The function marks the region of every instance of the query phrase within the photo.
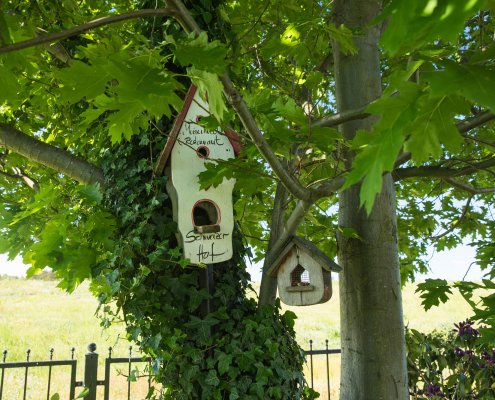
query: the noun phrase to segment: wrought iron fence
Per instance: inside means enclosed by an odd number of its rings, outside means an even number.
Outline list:
[[[43,367],[48,369],[47,382],[45,386],[46,390],[44,394],[36,392],[36,399],[44,398],[46,393],[46,400],[51,400],[52,390],[53,369],[61,367],[70,367],[70,377],[67,383],[69,398],[74,399],[76,395],[76,387],[86,387],[84,399],[89,400],[97,400],[97,387],[102,385],[104,390],[103,395],[104,400],[110,400],[111,376],[111,365],[124,365],[127,371],[127,386],[124,395],[118,398],[131,400],[131,386],[133,382],[130,378],[133,373],[133,365],[145,363],[150,369],[152,360],[151,358],[137,357],[132,357],[132,346],[129,347],[129,353],[128,357],[112,357],[112,347],[105,359],[104,380],[98,380],[98,360],[99,356],[96,352],[96,345],[92,342],[88,347],[89,352],[85,354],[84,371],[84,380],[76,380],[76,374],[78,362],[74,357],[75,348],[71,348],[71,358],[66,360],[53,360],[53,349],[50,350],[50,356],[49,360],[37,361],[30,360],[31,350],[26,351],[26,361],[16,362],[7,362],[7,350],[3,351],[0,366],[0,400],[12,400],[12,397],[4,397],[5,391],[6,375],[6,371],[11,370],[23,370],[21,381],[20,389],[15,398],[24,400],[28,400],[29,375],[29,371]],[[148,392],[152,385],[149,372],[147,375],[147,386]]]
[[[338,349],[330,349],[328,345],[329,345],[329,341],[325,340],[325,349],[313,349],[313,340],[309,340],[310,349],[305,351],[307,365],[309,370],[309,382],[312,389],[319,391],[322,396],[320,398],[324,399],[326,397],[331,400],[331,390],[330,367],[330,355],[340,354],[342,350]],[[324,367],[325,373],[323,382],[327,385],[323,387],[320,385],[315,385],[315,362],[314,358],[319,356],[325,356],[324,361],[325,369]],[[321,372],[320,364],[319,362],[318,367],[319,372]],[[324,390],[326,389],[327,396],[324,396]]]
[[[125,365],[127,374],[123,374],[127,379],[124,398],[131,400],[131,392],[133,365],[146,363],[148,371],[147,377],[147,389],[150,390],[152,386],[151,377],[151,357],[132,357],[132,347],[129,347],[129,357],[112,357],[112,347],[105,359],[104,374],[104,380],[98,380],[98,360],[99,356],[96,352],[96,344],[91,343],[85,356],[84,369],[84,377],[82,381],[76,379],[77,361],[74,356],[75,349],[71,348],[71,358],[64,360],[53,360],[53,349],[50,350],[49,360],[35,361],[30,360],[31,350],[26,351],[26,361],[16,362],[7,362],[7,350],[3,351],[0,366],[0,400],[4,399],[6,371],[15,369],[23,371],[21,393],[15,398],[27,400],[29,377],[29,371],[38,368],[48,368],[46,388],[46,399],[51,400],[53,368],[70,367],[70,377],[67,383],[69,398],[74,400],[76,387],[85,387],[85,400],[97,400],[97,386],[103,386],[103,400],[110,400],[111,378],[111,365]],[[330,355],[340,354],[340,349],[328,349],[328,340],[325,340],[325,349],[313,349],[313,341],[309,340],[310,349],[305,351],[309,376],[308,381],[313,389],[320,391],[326,390],[327,394],[321,397],[331,399],[330,364]],[[315,385],[315,364],[319,373],[321,373],[321,359],[316,362],[315,357],[325,356],[324,360],[325,370],[324,380],[327,388],[321,386],[321,377],[318,373],[319,385]],[[43,398],[40,393],[37,393],[37,398]]]

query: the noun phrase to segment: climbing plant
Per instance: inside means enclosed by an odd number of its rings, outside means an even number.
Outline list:
[[[231,261],[215,265],[214,272],[215,291],[211,294],[199,284],[201,268],[190,265],[182,258],[175,239],[176,224],[172,221],[171,208],[165,189],[166,178],[153,175],[153,165],[150,156],[163,148],[163,137],[151,138],[147,133],[139,137],[115,147],[103,157],[102,167],[108,179],[103,203],[116,218],[115,243],[111,253],[97,266],[91,288],[101,301],[100,310],[104,325],[124,319],[129,339],[138,343],[143,351],[153,357],[153,373],[156,380],[164,385],[164,398],[176,399],[205,398],[255,399],[265,397],[277,399],[314,398],[314,392],[307,387],[302,371],[304,356],[295,340],[293,331],[295,315],[291,312],[280,313],[280,305],[264,307],[258,311],[254,291],[249,285],[244,263],[245,247],[239,234],[234,240],[235,256]],[[203,316],[200,309],[202,301],[211,300],[213,311]]]
[[[241,397],[273,388],[270,397],[311,396],[300,376],[300,350],[292,346],[291,315],[281,316],[276,305],[276,280],[264,273],[257,310],[245,294],[241,240],[236,241],[237,254],[231,264],[218,266],[217,289],[213,296],[218,308],[208,317],[199,311],[207,294],[198,285],[201,266],[191,268],[176,247],[163,178],[154,174],[152,168],[191,81],[208,100],[212,116],[201,121],[210,128],[237,129],[245,146],[239,160],[209,166],[199,181],[203,188],[218,184],[225,177],[236,177],[235,204],[238,229],[258,260],[265,258],[264,272],[291,234],[305,236],[331,257],[338,255],[343,271],[340,277],[342,336],[341,398],[407,398],[408,392],[400,284],[428,268],[428,248],[449,249],[467,240],[476,248],[478,264],[493,278],[493,192],[494,46],[493,1],[419,1],[412,5],[408,0],[366,1],[255,0],[225,1],[40,0],[36,2],[4,0],[0,3],[0,126],[1,166],[0,251],[22,256],[31,266],[30,275],[49,265],[69,292],[85,279],[92,279],[105,323],[121,317],[127,324],[130,336],[158,360],[160,378],[176,396],[199,397],[180,382],[183,372],[175,362],[183,348],[195,390],[213,398],[245,390]],[[446,300],[453,288],[461,290],[479,320],[483,320],[482,338],[492,338],[495,324],[490,279],[477,283],[455,285],[433,280],[420,287],[426,306]],[[248,364],[234,345],[236,328],[248,337],[256,325],[260,364]],[[489,290],[480,303],[472,301],[474,290]],[[286,369],[279,369],[278,354],[291,359]],[[265,328],[276,332],[270,341],[261,340]],[[271,343],[287,340],[283,349],[275,351]],[[231,372],[236,383],[224,388]],[[210,338],[218,339],[217,349],[209,345]],[[239,309],[244,323],[233,314]]]

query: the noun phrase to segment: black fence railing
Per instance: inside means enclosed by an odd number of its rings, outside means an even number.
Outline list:
[[[98,386],[103,386],[103,400],[116,399],[120,400],[136,398],[134,394],[131,398],[132,384],[145,378],[147,381],[145,385],[147,392],[152,388],[151,374],[152,360],[148,357],[132,357],[132,349],[130,345],[128,357],[112,357],[112,347],[105,359],[104,370],[104,380],[98,380],[98,367],[99,356],[96,352],[96,345],[92,342],[88,347],[89,352],[85,354],[84,371],[84,380],[76,380],[77,366],[77,361],[74,357],[75,348],[71,348],[71,358],[64,360],[53,360],[53,349],[50,350],[49,360],[37,361],[30,360],[30,349],[26,354],[26,360],[19,362],[7,362],[7,350],[3,351],[0,366],[0,400],[12,399],[12,391],[4,397],[6,390],[6,371],[14,369],[23,372],[16,382],[21,382],[19,389],[15,394],[16,399],[27,400],[30,380],[30,371],[42,368],[47,368],[46,383],[44,394],[37,390],[36,395],[37,400],[44,398],[51,400],[53,376],[53,368],[69,367],[69,376],[66,382],[69,398],[74,400],[76,387],[85,387],[84,400],[97,400]],[[330,365],[330,355],[340,354],[340,349],[328,349],[328,340],[325,340],[325,349],[313,349],[313,341],[309,340],[310,349],[305,351],[309,376],[308,382],[314,390],[320,391],[322,399],[326,398],[331,399]],[[126,373],[120,372],[126,379],[126,387],[121,389],[117,397],[111,394],[111,386],[112,366],[123,365]],[[146,374],[135,374],[133,366],[145,363]],[[324,374],[322,379],[322,369],[324,369]],[[315,372],[319,372],[317,378]]]
[[[331,390],[330,367],[330,355],[335,354],[340,354],[342,350],[338,349],[328,349],[329,341],[325,340],[325,349],[313,349],[313,340],[309,340],[310,350],[305,350],[306,360],[309,370],[309,382],[312,389],[319,391],[322,396],[319,398],[324,399],[325,397],[329,400],[331,400]],[[321,387],[321,385],[317,385],[315,388],[315,362],[314,357],[318,356],[325,356],[324,362],[325,368],[324,367],[325,373],[323,381],[326,383],[326,387]],[[321,372],[321,363],[318,363],[318,372]],[[324,396],[323,389],[326,389],[327,396]]]
[[[50,359],[45,361],[30,361],[30,355],[31,351],[29,349],[26,354],[26,361],[22,362],[6,362],[7,352],[6,350],[3,351],[2,358],[2,362],[0,362],[0,400],[3,398],[5,379],[5,374],[6,370],[17,369],[24,369],[23,380],[22,399],[27,400],[27,394],[29,374],[28,375],[29,369],[44,367],[48,368],[47,386],[46,395],[47,400],[50,400],[52,381],[52,371],[53,367],[68,366],[70,370],[69,395],[72,400],[75,396],[77,360],[73,359],[74,349],[72,349],[72,358],[67,360],[53,360],[53,348],[50,351]]]

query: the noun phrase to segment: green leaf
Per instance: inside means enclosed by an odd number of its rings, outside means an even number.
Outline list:
[[[89,388],[87,387],[85,387],[79,394],[75,399],[82,399],[86,397],[89,393]]]
[[[57,393],[53,394],[50,398],[50,400],[60,400],[60,395]]]
[[[362,180],[360,192],[360,203],[370,213],[373,206],[376,194],[381,191],[383,174],[392,170],[396,159],[402,146],[406,129],[416,116],[415,105],[421,97],[421,91],[418,86],[407,81],[410,72],[400,71],[390,79],[394,81],[394,86],[400,90],[391,94],[387,91],[381,98],[371,104],[367,109],[369,113],[380,115],[380,120],[374,125],[371,133],[364,131],[358,131],[353,141],[353,147],[359,151],[353,162],[352,169],[345,182],[344,189],[353,185]]]
[[[447,96],[453,94],[457,94],[465,97],[474,103],[488,108],[492,111],[495,111],[495,78],[495,69],[488,66],[481,66],[462,64],[458,64],[452,61],[446,61],[439,64],[443,67],[443,70],[425,74],[425,79],[430,81],[432,95],[439,96]]]
[[[297,315],[293,312],[288,310],[284,312],[283,317],[284,321],[287,325],[289,328],[293,329],[293,328],[295,324],[295,320],[297,319]]]
[[[112,114],[107,118],[108,124],[108,132],[110,135],[112,143],[116,143],[121,141],[123,137],[128,140],[135,134],[139,133],[139,127],[146,128],[147,119],[140,114],[144,111],[138,102],[130,102],[128,103],[119,104],[119,110]],[[142,119],[137,119],[137,115],[142,116]]]
[[[338,229],[342,234],[345,237],[356,239],[360,239],[359,235],[355,229],[354,228],[341,226],[339,225]]]
[[[220,375],[227,373],[232,363],[233,358],[232,354],[221,353],[219,357],[218,366],[218,371]]]
[[[189,40],[185,40],[177,42],[175,50],[173,52],[180,64],[186,67],[192,65],[197,69],[209,72],[215,74],[224,74],[226,67],[225,59],[227,54],[227,50],[221,42],[217,41],[208,42],[208,38],[206,32],[202,31],[196,38],[194,33],[189,34]]]
[[[442,152],[442,146],[453,152],[459,151],[462,144],[463,140],[455,124],[454,116],[467,111],[467,104],[454,95],[449,97],[440,97],[425,98],[422,104],[418,117],[410,127],[410,136],[405,145],[405,150],[411,152],[413,161],[418,164],[423,162],[432,157],[438,158]]]
[[[206,71],[199,70],[194,67],[189,67],[188,72],[193,82],[198,88],[202,97],[208,99],[209,107],[211,113],[220,123],[223,119],[224,114],[227,110],[223,97],[223,87],[217,75]]]
[[[18,77],[15,74],[10,67],[8,60],[0,58],[0,86],[2,89],[0,92],[0,104],[6,101],[10,102],[17,97],[18,93],[21,89],[21,86],[18,81]]]
[[[80,187],[79,190],[80,195],[96,204],[100,204],[103,198],[103,194],[100,190],[99,184],[95,184],[93,185],[85,185]]]
[[[99,65],[90,65],[81,61],[74,60],[70,67],[65,68],[58,71],[57,76],[62,85],[60,92],[64,101],[71,103],[75,103],[84,98],[88,100],[93,99],[102,94],[105,89],[107,83],[112,77]]]
[[[373,206],[376,194],[381,191],[382,183],[382,176],[385,171],[391,171],[397,156],[402,146],[403,140],[402,133],[391,129],[380,132],[364,150],[357,155],[353,164],[353,168],[349,174],[343,188],[344,189],[349,187],[364,177],[360,191],[360,202],[362,207],[364,205],[369,214]]]
[[[420,297],[423,299],[422,304],[426,311],[434,306],[438,306],[440,302],[444,303],[448,300],[449,296],[447,295],[452,294],[450,286],[446,280],[442,279],[428,279],[423,283],[419,283],[417,286],[416,293],[422,293]]]
[[[210,370],[207,375],[205,381],[206,384],[210,385],[215,387],[219,385],[220,381],[215,370]]]
[[[425,44],[438,39],[449,42],[454,42],[463,29],[465,20],[474,14],[478,8],[483,6],[484,0],[470,0],[466,1],[450,0],[439,1],[435,0],[419,0],[412,2],[408,0],[392,0],[377,21],[387,18],[387,28],[382,35],[381,44],[390,55],[395,56],[417,49]]]
[[[292,98],[284,99],[280,97],[273,103],[273,109],[278,112],[289,121],[301,125],[307,125],[309,121],[308,116],[305,115],[301,107],[296,104]]]

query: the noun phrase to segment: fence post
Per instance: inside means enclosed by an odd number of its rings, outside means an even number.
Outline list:
[[[89,353],[86,353],[85,358],[84,384],[84,386],[89,390],[88,394],[83,399],[90,400],[96,400],[97,386],[97,378],[98,358],[98,354],[95,352],[97,347],[95,343],[90,343],[88,346]]]

